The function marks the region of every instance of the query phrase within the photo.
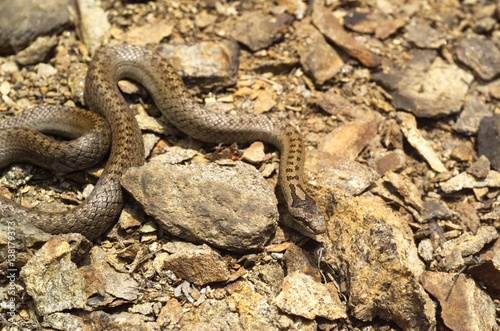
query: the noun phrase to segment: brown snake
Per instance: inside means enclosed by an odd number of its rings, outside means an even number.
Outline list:
[[[117,86],[119,80],[128,79],[138,82],[146,88],[165,118],[182,132],[198,140],[213,143],[229,143],[259,140],[270,143],[279,148],[281,155],[279,183],[289,211],[294,220],[289,226],[308,236],[323,233],[326,229],[323,214],[314,201],[305,191],[303,181],[304,145],[300,135],[293,126],[263,115],[245,114],[232,115],[211,113],[205,110],[191,98],[183,82],[168,61],[152,51],[136,46],[122,45],[103,49],[96,54],[87,71],[85,90],[85,100],[90,108],[104,117],[111,128],[111,152],[103,172],[90,195],[78,206],[69,211],[57,213],[51,213],[21,207],[0,196],[0,218],[13,217],[33,223],[37,227],[52,234],[75,232],[80,233],[93,241],[107,230],[116,220],[123,206],[123,196],[120,181],[123,173],[130,167],[142,165],[144,161],[144,151],[141,130]],[[23,151],[18,142],[27,140],[39,152],[31,162],[46,158],[44,162],[37,162],[43,166],[51,166],[65,171],[84,167],[81,162],[90,158],[87,163],[96,163],[90,152],[101,150],[99,146],[89,146],[84,135],[76,147],[63,147],[66,142],[52,145],[39,133],[11,127],[27,126],[31,129],[53,133],[68,132],[77,137],[92,126],[86,123],[92,121],[103,124],[92,115],[70,115],[69,111],[53,107],[42,107],[36,111],[22,113],[19,120],[15,118],[0,123],[0,167],[8,163],[28,161],[32,152]],[[62,117],[63,128],[49,128],[55,122],[57,117]],[[56,163],[58,158],[69,160],[67,165]],[[99,139],[109,139],[104,132]],[[49,117],[46,112],[57,114]],[[24,126],[23,121],[33,123]],[[70,152],[66,148],[75,150]]]

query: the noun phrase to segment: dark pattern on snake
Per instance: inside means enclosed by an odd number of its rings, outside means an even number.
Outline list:
[[[122,45],[104,49],[97,53],[90,65],[86,78],[85,98],[89,108],[103,116],[111,128],[111,152],[104,170],[93,191],[83,203],[67,212],[49,213],[21,207],[3,198],[0,199],[0,217],[12,217],[21,218],[50,233],[60,233],[79,232],[91,240],[98,237],[115,222],[123,206],[122,190],[119,182],[122,175],[128,168],[141,165],[144,161],[144,149],[140,129],[117,86],[118,80],[129,79],[137,82],[145,87],[166,119],[184,133],[198,140],[213,143],[229,143],[259,140],[274,144],[281,152],[279,183],[289,211],[295,220],[288,225],[302,233],[310,236],[322,233],[326,230],[325,222],[321,211],[304,189],[303,177],[304,155],[304,144],[298,131],[289,124],[263,115],[245,114],[232,115],[211,113],[205,110],[191,98],[179,76],[166,60],[154,52],[136,46]],[[6,129],[11,123],[1,123],[0,145],[8,145],[6,140],[31,139],[31,144],[42,142],[40,149],[46,153],[42,158],[49,158],[48,166],[58,158],[68,158],[69,153],[62,146],[48,147],[39,134],[30,138],[13,129]],[[0,151],[0,165],[27,160],[29,153],[7,147]],[[69,127],[73,126],[78,134],[88,125],[83,123],[85,119],[78,118],[71,120],[62,120]],[[88,152],[99,147],[87,146],[75,151],[74,160],[88,157]],[[67,118],[71,112],[66,110],[57,115]],[[55,167],[65,171],[76,165],[72,164],[67,169],[65,165]],[[46,131],[58,133],[58,129],[42,128]],[[31,118],[28,111],[23,117]],[[8,157],[12,152],[18,156]],[[51,107],[46,110],[58,111]],[[67,127],[59,131],[67,131]]]

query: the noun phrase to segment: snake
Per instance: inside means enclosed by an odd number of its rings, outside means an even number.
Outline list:
[[[95,163],[97,159],[108,152],[109,156],[102,173],[91,192],[82,203],[69,210],[58,212],[50,212],[21,206],[0,195],[0,218],[10,217],[28,222],[47,233],[56,234],[77,232],[92,240],[97,239],[115,223],[123,207],[124,197],[120,180],[126,169],[143,165],[145,157],[141,131],[132,111],[119,89],[118,82],[125,79],[137,82],[145,88],[165,119],[183,133],[195,139],[208,143],[221,144],[244,143],[258,140],[274,145],[280,152],[278,183],[291,219],[286,224],[301,233],[312,238],[326,231],[325,218],[315,201],[306,191],[304,177],[305,147],[300,132],[289,122],[261,114],[221,114],[205,110],[189,93],[183,81],[168,60],[156,52],[143,47],[124,44],[102,48],[95,54],[89,65],[85,79],[84,100],[90,110],[67,108],[55,106],[41,106],[11,118],[0,123],[0,166],[17,162],[33,162],[45,167],[68,172]],[[57,141],[44,133],[69,134],[70,141]],[[105,148],[106,141],[112,145],[109,152]],[[69,146],[73,140],[78,141]]]

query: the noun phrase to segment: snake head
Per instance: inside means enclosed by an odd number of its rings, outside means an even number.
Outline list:
[[[324,216],[322,212],[313,199],[298,185],[290,185],[291,197],[291,202],[288,203],[288,209],[293,219],[287,222],[287,225],[305,235],[314,239],[318,235],[326,232],[326,224]]]

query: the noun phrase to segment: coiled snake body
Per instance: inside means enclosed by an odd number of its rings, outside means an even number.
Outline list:
[[[104,170],[93,191],[83,203],[67,212],[51,213],[21,207],[4,198],[0,198],[0,218],[13,217],[30,222],[44,231],[55,234],[60,233],[79,232],[91,240],[96,239],[114,223],[122,208],[123,202],[120,178],[129,167],[141,165],[144,161],[144,151],[141,132],[135,119],[117,86],[120,79],[131,79],[143,85],[150,93],[155,103],[166,118],[181,131],[198,140],[214,143],[228,143],[258,140],[268,142],[278,147],[281,153],[279,184],[294,222],[289,225],[306,235],[315,235],[325,231],[325,223],[322,213],[313,200],[305,191],[302,176],[304,160],[304,147],[300,134],[290,125],[262,115],[244,114],[235,115],[217,114],[206,111],[190,97],[181,79],[165,59],[151,51],[137,46],[121,45],[104,49],[97,53],[90,65],[86,78],[85,97],[88,107],[103,116],[111,128],[111,138],[102,132],[98,140],[111,139],[111,152]],[[104,124],[90,112],[71,115],[70,110],[53,107],[42,108],[0,123],[0,167],[15,161],[27,161],[30,155],[19,146],[21,140],[42,152],[32,162],[66,171],[83,167],[82,163],[95,163],[93,151],[101,151],[100,146],[88,145],[85,136],[81,136],[77,146],[67,147],[67,142],[52,145],[39,133],[13,127],[27,126],[32,129],[54,132],[72,132],[75,136],[85,132],[90,125],[85,124],[94,121],[98,126]],[[56,117],[61,117],[62,129],[50,128],[56,121]],[[60,158],[68,160],[65,164],[58,163]]]

